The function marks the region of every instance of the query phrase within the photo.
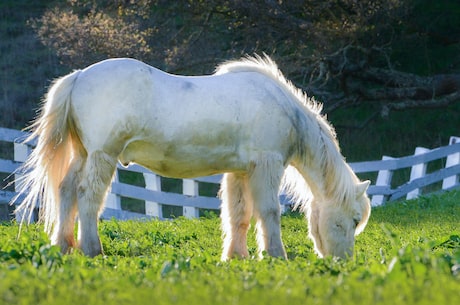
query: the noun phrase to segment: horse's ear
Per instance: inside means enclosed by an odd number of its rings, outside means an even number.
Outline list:
[[[357,184],[356,189],[356,198],[359,198],[364,195],[370,184],[370,181],[368,180],[361,182]]]

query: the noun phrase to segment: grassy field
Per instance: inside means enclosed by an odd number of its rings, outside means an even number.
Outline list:
[[[2,224],[0,231],[0,304],[233,304],[455,304],[460,298],[460,192],[457,191],[389,205],[374,209],[368,227],[358,238],[353,260],[340,261],[329,258],[319,260],[312,251],[312,244],[307,237],[307,225],[304,218],[294,214],[282,217],[283,237],[289,257],[288,261],[268,258],[261,261],[254,259],[219,262],[221,244],[219,219],[214,217],[195,220],[177,219],[173,221],[121,222],[113,220],[102,222],[100,228],[106,255],[90,259],[78,253],[62,256],[57,248],[48,245],[48,241],[39,226],[33,225],[23,229],[21,236],[17,239],[18,225],[9,223]],[[251,232],[250,251],[255,255],[255,243]]]

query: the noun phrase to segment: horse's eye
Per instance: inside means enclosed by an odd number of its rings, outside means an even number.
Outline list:
[[[360,219],[353,219],[354,224],[355,228],[359,225],[360,221]]]

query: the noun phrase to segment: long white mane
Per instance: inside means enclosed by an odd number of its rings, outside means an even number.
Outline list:
[[[261,73],[271,78],[280,84],[300,102],[312,112],[319,115],[322,111],[323,105],[312,98],[308,97],[302,90],[293,85],[291,81],[287,80],[277,65],[268,55],[264,54],[263,58],[259,55],[251,56],[247,56],[239,60],[225,62],[217,66],[215,74],[218,75],[230,72],[245,72],[252,71]]]

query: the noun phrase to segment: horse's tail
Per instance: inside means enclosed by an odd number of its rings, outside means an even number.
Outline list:
[[[22,218],[21,223],[25,220],[30,221],[37,203],[40,203],[40,218],[44,223],[46,232],[50,233],[58,215],[60,199],[59,186],[68,170],[70,162],[74,155],[83,151],[70,111],[71,97],[72,90],[80,72],[76,71],[56,80],[49,89],[39,117],[29,128],[32,132],[25,142],[29,142],[38,138],[36,146],[22,167],[21,172],[22,176],[15,182],[19,184],[19,194],[13,199],[13,203],[25,196],[22,202],[15,211]]]

